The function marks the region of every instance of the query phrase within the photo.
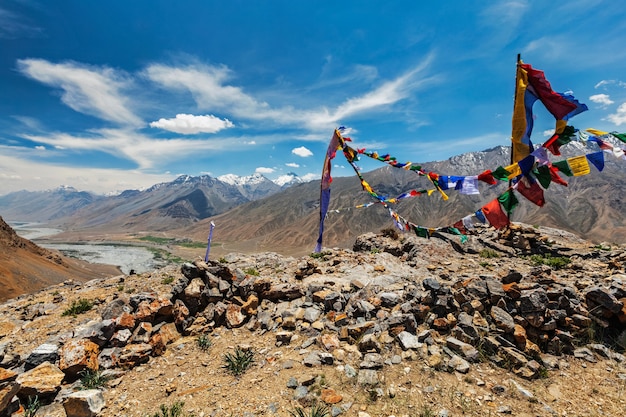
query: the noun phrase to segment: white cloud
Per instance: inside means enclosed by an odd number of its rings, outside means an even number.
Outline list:
[[[547,129],[542,132],[542,135],[545,137],[552,137],[554,135],[555,129]]]
[[[611,100],[609,95],[605,94],[597,94],[589,97],[590,100],[595,103],[599,104],[604,107],[606,107],[614,103],[615,102]]]
[[[287,163],[284,164],[287,166],[293,168],[299,168],[300,166],[299,164],[291,162]]]
[[[229,119],[221,119],[212,115],[207,115],[197,116],[189,114],[177,114],[175,118],[171,119],[166,119],[162,118],[155,122],[151,122],[149,127],[155,127],[181,134],[214,133],[224,129],[234,127],[234,125]]]
[[[130,110],[128,98],[122,94],[122,90],[130,87],[130,83],[124,74],[109,68],[89,67],[78,63],[68,62],[57,64],[41,59],[18,60],[18,68],[24,75],[43,83],[63,90],[61,100],[73,110],[124,125],[130,125],[139,126],[143,124],[142,120]]]
[[[610,114],[606,119],[613,123],[617,126],[619,126],[626,123],[626,103],[622,103],[618,108],[616,113],[614,114]]]
[[[318,174],[312,173],[308,173],[299,177],[305,182],[311,181],[313,180],[320,179],[322,175]]]
[[[45,146],[38,145],[40,146],[35,146],[36,151],[37,150],[42,150],[40,151],[46,150]]]
[[[13,12],[3,8],[0,8],[0,38],[9,39],[14,39],[22,37],[35,37],[41,34],[42,30],[38,27],[32,25],[27,22],[19,15]]]
[[[2,188],[0,194],[4,194],[25,189],[32,191],[45,190],[57,187],[64,184],[70,184],[78,189],[82,189],[103,194],[116,190],[135,189],[148,187],[161,182],[172,181],[175,177],[170,174],[149,174],[138,170],[106,169],[83,167],[70,167],[38,161],[28,160],[26,150],[13,147],[9,147],[0,145],[0,178],[2,182]],[[45,172],[45,178],[41,175]]]
[[[264,167],[258,167],[255,169],[255,173],[266,174],[270,174],[274,172],[275,170],[274,168]]]
[[[301,157],[308,157],[313,155],[313,154],[310,150],[303,146],[300,147],[292,149],[291,153]]]

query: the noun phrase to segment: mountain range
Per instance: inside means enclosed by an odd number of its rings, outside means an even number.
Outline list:
[[[47,192],[17,192],[0,197],[0,214],[9,220],[42,222],[65,230],[64,239],[70,239],[78,233],[101,237],[105,235],[159,232],[173,238],[185,238],[200,242],[205,241],[210,223],[216,224],[214,240],[227,249],[242,251],[272,251],[299,254],[311,251],[317,238],[319,219],[319,181],[299,182],[295,176],[279,185],[258,174],[248,177],[223,176],[216,178],[206,175],[196,177],[182,176],[171,182],[158,184],[144,190],[129,190],[114,196],[97,196],[67,187]],[[622,217],[626,204],[622,197],[626,188],[623,181],[626,164],[608,155],[603,172],[591,168],[590,176],[566,177],[568,187],[552,184],[545,193],[546,205],[540,208],[520,196],[520,206],[513,212],[512,220],[569,230],[595,242],[606,241],[620,243],[626,241],[626,225]],[[355,176],[333,178],[330,211],[326,220],[325,246],[350,246],[358,234],[394,225],[387,211],[378,204],[364,209],[356,206],[372,201]],[[449,225],[470,214],[506,190],[506,181],[493,186],[480,184],[480,195],[462,195],[452,190],[447,192],[450,198],[445,202],[438,193],[403,200],[393,207],[403,217],[424,227],[436,227]],[[421,164],[424,171],[446,175],[475,175],[485,170],[508,165],[510,160],[509,147],[497,147],[488,150],[463,154],[441,161]],[[412,172],[386,165],[379,169],[363,174],[364,179],[380,194],[394,198],[407,190],[433,188],[427,179]],[[563,158],[587,152],[578,143],[571,143]]]

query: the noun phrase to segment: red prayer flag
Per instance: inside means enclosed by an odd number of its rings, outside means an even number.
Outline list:
[[[564,186],[568,186],[568,183],[561,178],[558,174],[559,170],[556,166],[550,165],[549,168],[552,181],[556,183],[560,184]]]
[[[543,71],[531,68],[532,65],[520,63],[520,66],[527,71],[529,84],[534,88],[535,93],[547,109],[557,120],[561,120],[578,107],[574,104],[567,100],[559,94],[553,91],[552,88]]]
[[[500,203],[497,198],[482,207],[482,211],[485,216],[491,225],[497,229],[503,228],[509,224],[509,220],[507,216],[502,209]]]
[[[497,182],[493,175],[491,170],[487,170],[477,176],[477,179],[486,183],[493,185],[497,184]]]
[[[527,186],[525,180],[519,181],[517,191],[521,194],[527,199],[540,207],[544,206],[545,202],[544,194],[543,190],[539,185],[537,181]]]

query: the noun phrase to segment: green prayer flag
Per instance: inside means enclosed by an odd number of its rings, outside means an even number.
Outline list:
[[[562,161],[554,162],[552,165],[558,168],[558,170],[567,176],[573,176],[573,172],[571,170],[567,161],[568,160],[564,160]]]
[[[548,189],[549,186],[552,180],[551,177],[550,171],[548,167],[544,165],[537,167],[537,169],[533,171],[533,173],[540,184],[544,189]]]
[[[508,180],[508,176],[512,173],[509,172],[501,166],[499,166],[496,170],[492,172],[493,177],[499,180],[504,181]]]
[[[518,199],[515,196],[512,190],[509,190],[504,193],[498,197],[498,201],[499,201],[506,212],[510,215],[515,208],[519,203]]]
[[[611,136],[612,134],[614,136],[621,141],[626,143],[626,133],[623,133],[611,132]]]
[[[428,238],[429,236],[428,230],[425,228],[417,226],[414,226],[414,230],[417,236],[425,238]]]

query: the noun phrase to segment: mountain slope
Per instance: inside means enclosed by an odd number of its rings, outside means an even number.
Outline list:
[[[11,227],[0,216],[0,301],[15,297],[21,294],[28,293],[68,280],[82,281],[116,275],[120,272],[113,266],[97,265],[66,258],[56,253],[40,247],[26,239],[19,237]]]

